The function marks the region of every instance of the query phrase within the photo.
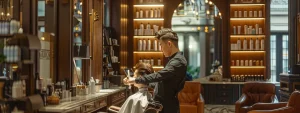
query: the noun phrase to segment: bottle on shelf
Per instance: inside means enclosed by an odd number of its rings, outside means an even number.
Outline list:
[[[153,18],[154,16],[154,12],[152,8],[150,11],[150,18]]]
[[[231,66],[235,66],[235,61],[233,59],[231,62]]]
[[[143,18],[143,11],[144,10],[140,9],[140,16],[138,17]]]
[[[151,40],[148,39],[147,50],[150,51],[151,51]]]
[[[155,59],[151,58],[150,63],[153,67],[154,65],[154,60]]]
[[[154,40],[153,47],[154,47],[154,51],[157,51],[158,50],[157,45],[157,40]]]
[[[139,63],[143,63],[142,59],[140,57],[139,62]]]
[[[255,42],[255,50],[259,50],[259,39],[257,38]]]
[[[136,18],[139,18],[140,15],[138,9],[136,11]]]
[[[243,43],[243,50],[247,50],[247,42],[246,38],[244,38]]]
[[[138,45],[138,51],[142,51],[143,47],[143,41],[140,39],[139,38]]]
[[[238,38],[237,42],[238,50],[241,50],[241,42],[239,38]]]
[[[157,13],[157,18],[160,18],[161,16],[161,12],[160,8],[158,8]]]
[[[147,42],[144,38],[143,43],[143,49],[141,50],[146,51],[147,43]]]
[[[264,38],[262,38],[261,41],[261,50],[264,50]]]
[[[157,18],[158,17],[158,13],[156,9],[154,9],[154,18]]]
[[[142,22],[140,25],[140,35],[144,35],[144,24]]]
[[[160,45],[160,41],[158,45],[159,51],[161,51],[162,50]]]
[[[35,73],[35,92],[36,94],[40,94],[41,92],[41,80],[39,74],[40,73]]]
[[[149,18],[149,11],[147,9],[145,12],[145,18]]]
[[[253,39],[251,37],[250,42],[250,50],[253,50]]]
[[[159,66],[161,66],[161,59],[160,58],[156,61],[158,61],[157,64]]]

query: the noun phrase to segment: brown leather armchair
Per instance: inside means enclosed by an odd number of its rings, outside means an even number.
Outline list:
[[[201,84],[199,82],[187,81],[186,81],[183,89],[179,92],[178,97],[180,104],[180,113],[204,113],[204,100],[201,94]]]
[[[276,103],[272,104],[268,103],[256,103],[258,104],[253,105],[252,111],[248,112],[249,113],[300,113],[300,92],[298,91],[294,91],[291,95],[289,99],[288,103]]]
[[[250,107],[256,103],[277,103],[278,101],[278,100],[275,94],[275,85],[271,83],[253,82],[248,82],[250,83],[245,83],[245,84],[242,91],[243,93],[239,100],[235,103],[235,113],[247,113],[247,112],[252,110],[252,107]]]

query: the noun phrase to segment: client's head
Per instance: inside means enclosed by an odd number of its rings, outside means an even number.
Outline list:
[[[136,63],[134,75],[135,78],[141,76],[143,76],[149,74],[154,73],[153,66],[152,68],[151,64],[147,63],[138,63],[137,65]],[[138,84],[134,84],[134,86],[139,88],[145,86],[146,86],[148,85]]]

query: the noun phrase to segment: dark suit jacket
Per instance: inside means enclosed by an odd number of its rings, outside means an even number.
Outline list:
[[[156,83],[154,93],[154,99],[161,102],[163,105],[163,113],[179,113],[179,104],[177,96],[178,92],[184,87],[184,83],[185,79],[187,68],[187,62],[185,58],[182,54],[181,52],[178,52],[169,57],[169,61],[165,67],[161,70],[157,72],[147,75],[136,78],[136,83],[147,84],[152,83]]]

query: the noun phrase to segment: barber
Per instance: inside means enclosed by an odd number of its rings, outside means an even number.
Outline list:
[[[127,84],[150,84],[150,85],[154,83],[155,84],[154,91],[154,100],[158,101],[163,105],[163,109],[161,113],[178,113],[180,112],[179,107],[179,103],[178,98],[177,96],[179,91],[184,87],[184,83],[187,69],[187,62],[185,58],[180,51],[178,47],[178,38],[177,34],[170,29],[166,28],[164,28],[156,33],[155,36],[159,41],[160,43],[161,49],[165,57],[168,57],[168,62],[165,67],[161,70],[157,72],[143,76],[138,77],[136,78],[124,79],[124,83]]]

